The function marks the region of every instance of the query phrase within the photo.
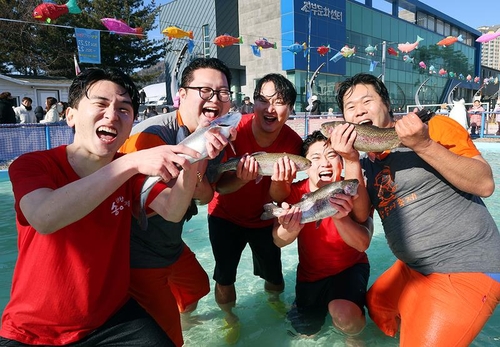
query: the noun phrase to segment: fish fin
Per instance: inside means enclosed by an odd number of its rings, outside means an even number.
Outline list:
[[[76,0],[69,0],[66,4],[66,5],[68,8],[68,12],[72,14],[79,14],[82,12],[78,5]]]
[[[234,152],[232,153],[236,153],[236,151],[234,145],[232,141],[228,141],[229,146],[230,146],[232,151]]]
[[[250,155],[253,156],[261,154],[267,154],[267,152],[263,151],[257,151],[259,152],[255,152]]]
[[[255,181],[255,185],[256,184],[260,183],[263,177],[262,175],[258,175]]]

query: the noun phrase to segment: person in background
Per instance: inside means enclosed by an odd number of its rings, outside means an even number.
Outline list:
[[[360,159],[372,207],[376,209],[381,219],[387,241],[397,261],[373,283],[367,294],[367,306],[370,317],[385,334],[394,337],[400,329],[400,346],[469,346],[493,313],[500,299],[500,234],[496,224],[481,198],[491,196],[495,187],[491,167],[483,158],[464,128],[450,117],[436,115],[426,124],[413,112],[395,121],[391,115],[389,93],[383,82],[375,76],[362,73],[347,79],[339,85],[337,100],[347,122],[369,124],[382,128],[394,128],[404,147],[381,153],[368,153]],[[335,151],[343,156],[354,151],[353,144],[357,135],[353,125],[343,124],[333,130],[330,140]]]
[[[449,115],[449,111],[448,104],[446,103],[442,103],[440,107],[436,112],[437,114],[444,115],[448,116]]]
[[[245,96],[243,100],[243,104],[241,105],[239,110],[242,115],[245,114],[249,114],[254,112],[254,104],[250,101],[250,97],[246,96]]]
[[[165,106],[163,107],[162,108],[162,114],[165,114],[170,112],[169,107]]]
[[[191,165],[184,156],[198,157],[199,153],[184,146],[161,146],[126,155],[117,154],[118,149],[128,137],[139,106],[139,93],[130,77],[120,71],[88,68],[75,77],[69,89],[68,125],[74,129],[73,143],[48,150],[23,154],[10,165],[9,172],[13,187],[18,234],[18,258],[14,271],[10,299],[3,313],[0,334],[0,346],[52,345],[92,346],[174,346],[168,336],[148,313],[129,296],[130,250],[130,221],[140,202],[140,188],[146,176],[159,176],[162,180],[155,185],[147,203],[149,209],[174,222],[181,220],[190,201],[184,192],[193,189],[196,179],[197,165]],[[175,187],[169,187],[168,182],[175,178]]]
[[[158,113],[155,108],[154,106],[147,106],[143,113],[143,118],[144,120],[151,117],[158,115]]]
[[[470,109],[469,107],[468,113],[470,122],[470,134],[473,135],[480,135],[481,131],[482,113],[486,111],[485,110],[481,105],[480,100],[480,98],[474,98],[473,104]]]
[[[290,244],[297,239],[299,260],[295,290],[296,298],[288,317],[295,330],[300,334],[313,335],[319,332],[324,324],[327,313],[331,316],[333,326],[344,334],[351,336],[359,334],[366,324],[364,307],[366,303],[365,295],[367,290],[370,268],[366,251],[373,235],[373,224],[371,218],[363,225],[358,223],[349,216],[353,206],[352,197],[344,194],[337,194],[329,200],[338,212],[334,216],[320,220],[318,224],[314,222],[300,224],[302,213],[299,207],[289,206],[299,202],[304,194],[312,193],[328,184],[342,180],[343,159],[327,144],[327,138],[319,131],[315,131],[305,138],[302,149],[302,155],[311,161],[312,165],[307,171],[308,178],[292,183],[291,192],[282,205],[285,211],[275,222],[273,234],[275,244],[280,248]]]
[[[198,213],[197,204],[207,204],[213,197],[213,189],[205,173],[209,160],[204,160],[198,163],[198,173],[194,189],[185,193],[192,199],[190,207],[182,219],[177,222],[169,221],[158,215],[149,217],[147,230],[142,230],[134,218],[131,225],[131,276],[130,293],[158,322],[178,347],[183,346],[183,339],[180,312],[184,318],[196,309],[198,301],[210,292],[208,275],[197,260],[195,255],[182,240],[183,223]],[[176,144],[200,127],[228,112],[230,103],[231,74],[229,69],[221,60],[214,58],[199,58],[192,61],[183,71],[179,93],[181,101],[179,109],[170,113],[147,119],[135,126],[130,137],[122,147],[120,151],[128,153],[165,144]],[[221,146],[213,150],[212,159],[229,142],[221,136]]]
[[[46,112],[43,120],[40,121],[40,123],[55,123],[59,121],[60,120],[59,115],[59,113],[57,109],[57,104],[58,100],[53,97],[47,97],[46,102],[46,106],[45,108]]]
[[[42,120],[43,120],[45,113],[44,109],[40,106],[36,106],[38,107],[35,107],[34,111],[36,119],[37,124],[38,123]]]
[[[69,105],[65,102],[58,101],[56,108],[59,115],[59,119],[60,121],[64,121],[66,117],[66,115],[65,113],[68,106]]]
[[[12,99],[13,99],[10,92],[2,92],[0,95],[0,124],[15,124],[16,122],[16,115],[13,108]]]
[[[32,123],[36,123],[36,117],[34,112],[32,108],[32,99],[28,97],[23,97],[22,101],[20,106],[14,108],[14,111],[16,115],[16,117],[21,124]]]
[[[496,120],[498,127],[496,134],[496,135],[500,135],[500,98],[498,99],[497,99],[494,110],[493,111],[496,115]]]
[[[225,339],[229,343],[235,343],[239,337],[240,327],[237,316],[232,310],[236,302],[236,293],[235,284],[238,265],[244,248],[249,244],[252,252],[255,275],[260,276],[265,282],[264,289],[269,293],[268,300],[271,306],[278,309],[283,306],[278,296],[284,289],[280,249],[273,242],[272,234],[273,220],[260,220],[264,204],[278,198],[283,194],[287,196],[296,173],[296,165],[286,157],[275,163],[273,177],[263,177],[260,182],[256,182],[258,176],[258,164],[254,157],[248,154],[259,152],[300,154],[302,141],[299,135],[285,123],[291,114],[297,95],[294,85],[282,75],[271,73],[261,78],[257,84],[254,93],[254,114],[243,115],[237,130],[237,138],[233,143],[234,151],[226,147],[226,159],[241,156],[236,171],[223,173],[216,183],[216,192],[208,207],[208,221],[210,240],[215,260],[214,278],[215,282],[215,300],[224,313],[227,326]],[[280,181],[275,180],[281,175]]]
[[[311,98],[312,102],[310,113],[312,115],[321,115],[321,102],[318,98],[317,95],[313,95]]]

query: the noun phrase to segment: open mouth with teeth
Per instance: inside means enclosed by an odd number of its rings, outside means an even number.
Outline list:
[[[203,108],[202,112],[206,118],[207,117],[209,119],[213,119],[219,116],[220,111],[218,109],[214,108]]]
[[[263,117],[266,122],[268,123],[272,123],[277,121],[278,120],[277,118],[272,116],[268,116],[264,115],[264,117]]]
[[[116,129],[107,127],[106,126],[102,126],[97,129],[96,133],[100,140],[107,143],[111,142],[116,138],[117,134],[117,133]]]
[[[368,120],[364,120],[358,123],[358,124],[362,125],[360,124],[367,125],[373,125],[373,122],[371,120],[367,119]]]
[[[325,170],[327,171],[320,171],[318,175],[321,180],[330,180],[332,178],[333,174],[334,173],[330,170]]]

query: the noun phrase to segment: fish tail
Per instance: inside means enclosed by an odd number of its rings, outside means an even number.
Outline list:
[[[188,35],[190,39],[194,39],[193,32],[194,31],[188,31]]]
[[[76,0],[70,0],[65,4],[68,8],[69,13],[74,14],[80,14],[81,12],[81,10],[78,5]]]
[[[279,207],[272,203],[268,203],[263,206],[264,211],[261,216],[261,220],[267,220],[272,219],[278,216],[282,213],[283,209]]]
[[[136,35],[141,36],[143,35],[143,28],[139,27],[134,29]]]

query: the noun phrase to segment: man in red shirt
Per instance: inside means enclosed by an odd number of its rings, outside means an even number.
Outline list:
[[[67,124],[75,129],[74,142],[49,150],[23,154],[9,166],[9,175],[13,186],[18,234],[18,258],[14,271],[10,300],[3,313],[0,334],[0,345],[17,346],[31,345],[114,346],[173,346],[172,342],[156,322],[129,296],[130,220],[140,201],[140,191],[145,175],[162,177],[163,182],[156,183],[164,188],[150,193],[147,206],[165,219],[177,222],[183,217],[192,199],[184,191],[192,190],[197,181],[197,164],[190,164],[180,153],[197,158],[199,153],[184,146],[161,146],[126,155],[116,153],[129,135],[139,107],[139,93],[131,78],[117,70],[87,69],[77,76],[70,87]],[[172,178],[176,178],[176,185],[170,189],[167,184]]]
[[[226,158],[242,156],[235,172],[224,172],[216,184],[216,191],[208,209],[209,234],[215,261],[214,278],[216,282],[215,291],[215,299],[219,306],[226,314],[225,319],[229,327],[226,339],[228,343],[235,343],[239,336],[238,318],[232,311],[236,301],[235,283],[238,264],[242,253],[248,243],[251,247],[254,264],[254,273],[265,280],[265,290],[270,294],[269,299],[272,306],[279,306],[279,294],[284,290],[280,249],[272,242],[272,220],[265,221],[260,219],[264,204],[287,196],[296,172],[295,164],[287,158],[279,160],[275,165],[273,177],[263,177],[261,181],[257,181],[259,166],[254,157],[248,154],[258,152],[299,154],[302,141],[300,137],[295,131],[285,124],[293,110],[296,97],[296,90],[292,83],[281,74],[268,74],[258,82],[254,92],[254,113],[244,115],[237,128],[237,138],[233,143],[235,152],[226,147]]]
[[[358,223],[349,216],[353,206],[352,196],[337,194],[331,198],[330,202],[338,212],[334,216],[321,220],[319,225],[314,222],[300,224],[302,213],[298,207],[288,206],[298,203],[304,194],[313,192],[330,183],[342,180],[343,159],[327,144],[327,138],[319,131],[315,131],[304,140],[302,155],[311,161],[312,165],[307,171],[308,178],[292,183],[291,192],[283,206],[286,210],[276,221],[273,231],[274,243],[281,248],[297,239],[298,245],[299,263],[297,267],[296,296],[292,310],[288,313],[288,317],[296,331],[301,334],[312,335],[320,331],[325,321],[325,317],[328,312],[332,319],[332,325],[347,335],[356,335],[362,331],[366,323],[365,313],[366,295],[370,269],[366,252],[372,238],[373,226],[371,218],[363,225]]]

